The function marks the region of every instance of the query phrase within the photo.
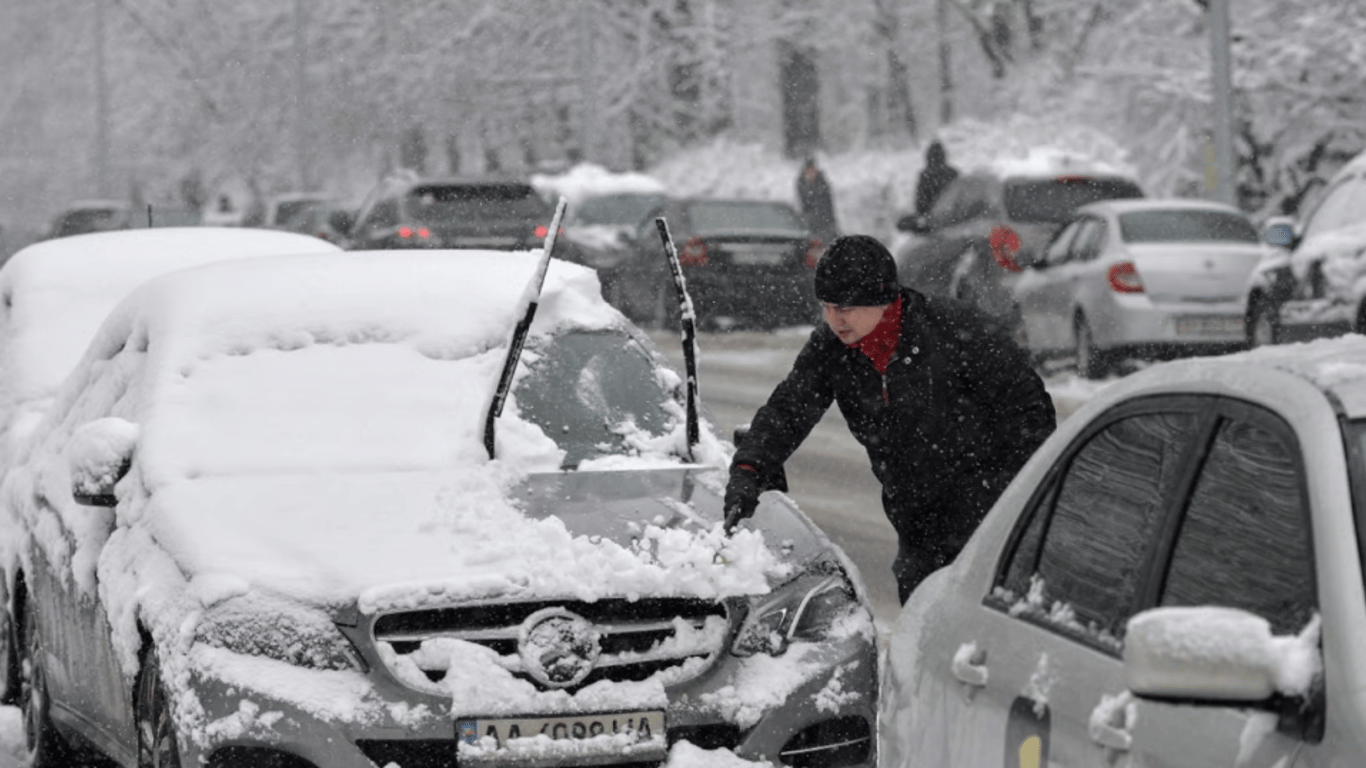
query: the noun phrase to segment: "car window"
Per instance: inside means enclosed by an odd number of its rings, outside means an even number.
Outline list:
[[[371,212],[366,227],[370,229],[378,229],[396,226],[399,222],[398,208],[397,201],[391,198],[377,202]]]
[[[1342,181],[1327,193],[1308,221],[1303,234],[1306,239],[1331,231],[1355,224],[1366,222],[1366,176],[1352,176]]]
[[[738,201],[695,201],[687,205],[686,215],[693,231],[702,232],[749,230],[803,232],[807,229],[790,207],[779,204],[742,202]]]
[[[1003,201],[1007,218],[1020,223],[1049,223],[1060,224],[1067,221],[1080,206],[1103,200],[1143,198],[1142,189],[1132,181],[1120,178],[1081,176],[1061,176],[1044,179],[1010,178],[1004,182]]]
[[[1104,220],[1090,217],[1081,220],[1081,227],[1070,248],[1071,258],[1078,261],[1089,261],[1095,259],[1101,250],[1108,228],[1107,224]]]
[[[988,215],[992,207],[990,200],[991,184],[988,178],[981,176],[963,176],[955,180],[941,197],[932,210],[931,217],[936,227],[953,226]]]
[[[1170,498],[1184,467],[1184,459],[1199,419],[1193,410],[1162,411],[1119,417],[1088,438],[1054,477],[1034,508],[999,574],[996,596],[1009,602],[1011,614],[1023,615],[1112,649],[1119,648],[1124,623],[1137,605],[1143,570]]]
[[[413,188],[405,197],[405,211],[413,220],[429,223],[457,222],[476,218],[531,219],[550,218],[548,206],[529,185],[515,184],[429,184]]]
[[[1286,427],[1284,436],[1246,420],[1230,419],[1221,423],[1198,478],[1180,526],[1159,604],[1184,606],[1217,605],[1244,609],[1266,618],[1276,634],[1296,634],[1308,622],[1316,608],[1314,570],[1306,490],[1295,460],[1298,451]]]
[[[1067,226],[1050,242],[1045,251],[1045,266],[1065,263],[1069,259],[1070,253],[1069,249],[1072,242],[1081,227],[1082,222],[1073,222]]]
[[[1208,210],[1158,210],[1142,211],[1120,214],[1118,220],[1121,239],[1128,243],[1187,242],[1225,242],[1260,243],[1260,237],[1255,227],[1247,217],[1233,212]]]
[[[640,437],[659,437],[675,423],[668,410],[675,402],[662,385],[652,358],[634,339],[620,332],[573,332],[556,335],[551,343],[532,348],[526,362],[528,372],[513,391],[521,416],[538,425],[566,454],[562,465],[572,469],[586,459],[609,455],[629,455],[640,452]]]

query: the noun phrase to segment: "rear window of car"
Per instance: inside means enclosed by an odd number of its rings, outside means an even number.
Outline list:
[[[1156,210],[1122,214],[1118,217],[1121,239],[1129,243],[1192,242],[1218,242],[1259,243],[1260,239],[1255,227],[1248,219],[1235,213],[1203,210]]]
[[[637,225],[653,209],[660,205],[665,199],[663,195],[646,195],[630,194],[628,195],[611,195],[589,199],[580,204],[575,214],[575,223],[582,225]]]
[[[1135,182],[1124,178],[1084,176],[1060,176],[1046,179],[1008,179],[1004,186],[1004,203],[1007,217],[1014,221],[1026,223],[1049,223],[1060,224],[1066,222],[1077,208],[1087,204],[1104,200],[1142,198],[1144,193]]]
[[[413,219],[433,223],[470,217],[512,219],[549,219],[551,214],[549,207],[529,184],[433,184],[414,187],[406,196],[405,210]]]
[[[718,231],[727,232],[751,230],[768,232],[777,231],[804,232],[805,228],[791,208],[781,204],[756,202],[716,201],[700,201],[691,203],[687,206],[687,215],[693,229],[698,232],[709,232]]]

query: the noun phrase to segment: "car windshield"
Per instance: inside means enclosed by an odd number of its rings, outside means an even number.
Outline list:
[[[531,186],[519,184],[482,184],[436,185],[415,186],[407,195],[405,209],[414,220],[434,224],[451,223],[474,219],[545,219],[548,224],[550,214],[547,204],[539,198]]]
[[[665,199],[663,195],[622,194],[605,196],[588,199],[579,205],[574,216],[576,225],[636,225],[653,209],[661,204]]]
[[[1231,212],[1208,210],[1150,210],[1122,214],[1118,217],[1122,241],[1129,243],[1193,242],[1216,242],[1259,243],[1260,239],[1254,226],[1246,217]]]
[[[698,232],[720,231],[724,232],[749,230],[764,231],[788,231],[799,234],[806,230],[789,207],[778,204],[744,201],[699,201],[690,203],[687,208],[687,215],[694,230]]]
[[[1082,176],[1061,176],[1047,179],[1009,179],[1004,184],[1004,204],[1008,218],[1016,222],[1061,224],[1069,220],[1076,209],[1090,203],[1111,199],[1143,198],[1142,190],[1133,182],[1125,179]]]
[[[522,417],[540,427],[566,454],[563,465],[571,469],[584,460],[610,455],[629,455],[639,452],[640,441],[663,436],[676,422],[668,407],[675,403],[663,386],[652,358],[639,343],[623,332],[569,332],[555,336],[551,343],[529,348],[522,362],[528,370],[513,392]]]

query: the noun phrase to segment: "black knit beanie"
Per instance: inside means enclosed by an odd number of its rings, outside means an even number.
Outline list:
[[[815,294],[820,301],[845,306],[878,306],[894,302],[899,294],[896,264],[890,252],[875,238],[865,235],[851,235],[836,238],[817,262],[814,279]]]

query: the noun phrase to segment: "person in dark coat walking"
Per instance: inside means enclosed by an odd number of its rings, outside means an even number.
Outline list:
[[[952,561],[1011,479],[1056,426],[1055,407],[1040,378],[1003,326],[976,308],[952,299],[931,297],[898,285],[894,258],[877,239],[862,234],[837,238],[818,262],[813,283],[827,321],[814,330],[787,375],[755,415],[734,456],[725,495],[727,529],[753,514],[763,490],[787,490],[783,465],[835,401],[855,438],[864,446],[881,487],[883,507],[900,540],[893,569],[902,603],[925,576]]]
[[[958,170],[948,163],[945,148],[940,140],[933,140],[926,151],[925,164],[920,173],[917,181],[915,211],[918,216],[927,216],[942,193],[959,175]]]
[[[812,235],[827,245],[834,240],[837,235],[836,221],[831,190],[823,173],[817,166],[814,157],[807,157],[797,181],[796,190],[803,218]]]

